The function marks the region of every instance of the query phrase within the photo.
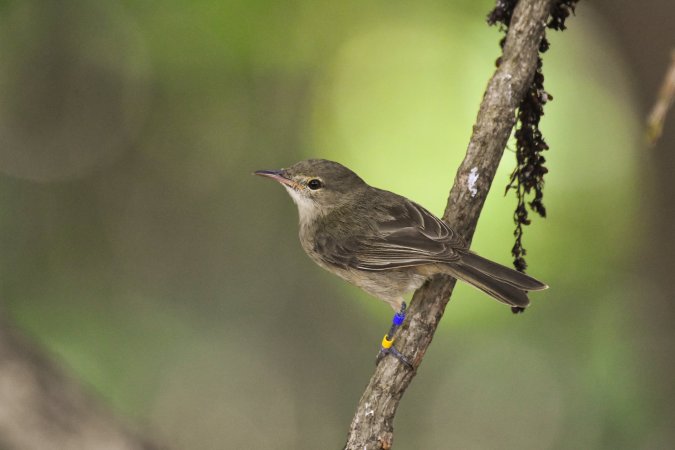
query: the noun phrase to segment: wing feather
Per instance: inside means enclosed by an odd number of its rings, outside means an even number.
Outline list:
[[[388,218],[377,223],[373,234],[352,236],[340,243],[328,239],[321,243],[320,253],[331,263],[368,271],[376,271],[436,263],[448,263],[460,260],[462,253],[467,251],[465,243],[458,234],[424,208],[410,201],[406,200],[387,211]]]

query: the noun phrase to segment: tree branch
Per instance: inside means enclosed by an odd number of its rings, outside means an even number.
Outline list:
[[[481,211],[515,121],[515,111],[527,91],[536,69],[539,48],[550,12],[556,0],[520,0],[515,8],[507,34],[500,65],[490,80],[484,95],[464,160],[459,168],[442,218],[470,243]],[[377,367],[359,403],[351,424],[345,450],[385,450],[391,448],[393,437],[393,420],[400,401],[415,374],[394,358],[384,358]],[[397,348],[412,361],[415,368],[419,367],[445,309],[456,281],[450,277],[438,276],[429,281],[415,293],[408,314],[408,319],[401,329],[396,341]]]
[[[662,84],[656,101],[647,119],[647,143],[654,146],[661,136],[667,113],[672,106],[675,99],[675,48],[671,52],[671,61]]]
[[[0,310],[0,448],[33,450],[50,449],[86,450],[91,449],[124,450],[152,450],[158,447],[134,435],[122,427],[108,414],[103,411],[82,390],[29,342],[18,334],[6,321]]]

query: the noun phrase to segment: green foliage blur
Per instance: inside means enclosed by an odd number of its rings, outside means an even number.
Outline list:
[[[0,243],[2,303],[15,321],[127,422],[178,449],[311,449],[340,447],[392,313],[390,308],[314,266],[298,247],[295,208],[281,187],[250,175],[254,170],[279,168],[308,157],[332,158],[350,166],[371,184],[406,195],[440,215],[466,147],[481,97],[499,54],[500,32],[484,23],[493,1],[358,2],[230,0],[164,1],[20,1],[0,3]],[[650,438],[650,401],[633,368],[641,363],[635,340],[644,324],[633,321],[630,303],[645,282],[631,272],[631,259],[641,238],[630,237],[638,224],[638,144],[640,129],[633,92],[615,40],[584,1],[565,33],[550,33],[552,48],[544,57],[545,86],[556,99],[547,105],[542,128],[549,145],[545,198],[549,219],[535,220],[525,233],[529,273],[549,283],[551,290],[533,294],[533,307],[519,316],[467,286],[457,288],[427,358],[402,403],[395,425],[397,448],[519,449],[596,448],[640,448]],[[501,263],[510,263],[515,197],[503,194],[516,158],[508,148],[474,238],[474,250]]]

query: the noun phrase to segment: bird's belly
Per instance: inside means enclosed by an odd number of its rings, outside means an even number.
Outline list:
[[[424,282],[426,278],[410,271],[397,270],[375,271],[370,271],[354,270],[354,280],[350,281],[367,292],[388,302],[395,301],[399,301],[403,295],[420,287]]]
[[[418,288],[423,284],[427,277],[418,274],[410,270],[400,270],[368,271],[330,266],[322,262],[319,265],[349,282],[359,287],[368,293],[384,301],[393,305],[400,305],[401,298],[407,293]]]
[[[324,259],[321,254],[315,251],[313,239],[303,239],[303,233],[310,232],[305,227],[301,227],[301,243],[306,253],[317,265],[347,281],[359,287],[368,293],[389,303],[397,309],[400,304],[403,295],[420,287],[428,277],[411,268],[405,268],[376,271],[362,270],[334,264]]]

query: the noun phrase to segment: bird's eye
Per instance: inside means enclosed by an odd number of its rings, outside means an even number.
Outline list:
[[[322,182],[318,179],[312,179],[308,181],[307,186],[312,190],[316,190],[320,189],[323,185]]]

